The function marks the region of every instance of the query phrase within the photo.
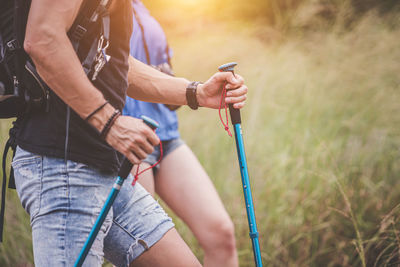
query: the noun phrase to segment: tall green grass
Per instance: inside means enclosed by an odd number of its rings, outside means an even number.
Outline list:
[[[372,13],[358,20],[349,31],[345,23],[337,23],[323,31],[287,34],[261,25],[241,23],[230,24],[216,24],[211,21],[181,23],[166,29],[170,44],[174,51],[173,65],[177,74],[193,80],[206,80],[222,62],[238,61],[237,72],[244,76],[250,91],[247,105],[242,111],[244,135],[261,245],[262,256],[265,266],[394,266],[399,264],[400,238],[399,228],[400,206],[400,51],[400,23],[395,20],[388,26],[387,21]],[[194,112],[184,107],[179,110],[180,125],[182,136],[197,155],[212,179],[235,224],[240,266],[254,266],[235,149],[234,140],[228,137],[220,124],[217,111],[202,109]],[[16,194],[9,191],[7,203],[5,241],[0,247],[0,266],[23,266],[32,264],[29,220],[18,202]],[[200,259],[202,251],[190,231],[179,219],[174,217],[178,230]],[[1,144],[5,141],[6,123],[1,123]]]
[[[246,77],[250,91],[247,105],[243,110],[243,125],[251,179],[261,240],[262,256],[267,266],[391,266],[398,264],[400,247],[398,231],[400,172],[400,92],[398,71],[400,67],[399,28],[390,28],[377,17],[371,14],[358,21],[351,32],[335,24],[330,31],[287,36],[280,42],[266,42],[258,30],[249,30],[236,24],[234,28],[224,27],[198,27],[196,31],[169,31],[170,41],[175,50],[175,67],[177,74],[204,80],[221,63],[234,60],[240,62],[237,71]],[[203,110],[194,113],[183,109],[179,113],[183,136],[199,157],[213,179],[222,198],[235,223],[241,266],[253,266],[252,254],[233,140],[228,138],[218,120],[217,111]],[[197,247],[190,235],[184,232],[192,246]]]

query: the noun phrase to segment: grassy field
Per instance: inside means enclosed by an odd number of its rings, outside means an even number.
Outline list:
[[[383,19],[371,13],[354,23],[350,29],[339,23],[324,31],[290,33],[286,34],[260,24],[231,23],[227,24],[201,20],[166,29],[170,44],[174,51],[173,62],[176,74],[195,80],[206,80],[220,64],[231,61],[238,61],[237,73],[243,75],[250,90],[247,105],[242,112],[244,137],[260,235],[262,256],[265,266],[395,266],[400,264],[400,84],[400,22],[395,20],[389,24]],[[179,111],[180,125],[182,136],[194,151],[211,177],[235,224],[240,266],[254,266],[234,143],[234,139],[227,136],[219,120],[218,111],[201,109],[194,112],[183,106]],[[5,236],[5,241],[0,247],[0,266],[32,266],[29,221],[13,191],[8,191]],[[175,218],[178,230],[200,259],[202,252],[190,231],[179,219]],[[1,145],[4,144],[8,122],[1,122]]]
[[[242,112],[244,133],[261,241],[262,255],[266,266],[375,266],[392,266],[399,263],[400,240],[398,234],[400,172],[400,79],[398,73],[400,69],[399,29],[389,27],[373,15],[367,15],[350,32],[338,25],[329,32],[290,36],[279,42],[268,42],[268,32],[262,32],[261,28],[250,30],[248,26],[222,27],[201,27],[194,33],[180,33],[170,39],[176,53],[174,60],[176,72],[194,79],[205,78],[221,63],[236,60],[239,64],[237,71],[246,77],[250,91],[248,104]],[[235,223],[241,266],[252,266],[252,255],[233,140],[228,138],[219,122],[217,112],[208,110],[193,113],[185,109],[180,111],[181,127],[183,135],[199,157],[213,179]],[[188,235],[188,242],[195,247],[192,237]]]

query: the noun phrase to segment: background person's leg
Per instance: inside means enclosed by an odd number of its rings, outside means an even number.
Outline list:
[[[155,193],[155,183],[154,179],[153,170],[148,170],[139,175],[138,183],[139,182],[153,197]],[[139,172],[151,166],[147,163],[143,162],[141,164],[140,163]],[[136,168],[137,170],[136,164],[132,170],[131,174],[134,175],[136,174]]]
[[[190,267],[201,266],[201,265],[190,249],[178,233],[174,227],[165,234],[161,240],[131,263],[130,267],[154,267],[163,266],[168,267],[172,266],[177,267]]]
[[[155,186],[156,192],[179,217],[187,224],[194,234],[205,252],[204,261],[204,266],[237,266],[238,264],[234,233],[234,226],[219,197],[210,179],[189,147],[185,145],[181,145],[162,160],[160,168],[156,173]]]
[[[136,266],[200,266],[199,262],[179,235],[174,228],[171,218],[167,215],[157,201],[137,182],[135,186],[131,186],[133,178],[130,174],[121,190],[112,207],[113,213],[113,223],[107,235],[104,240],[104,252],[107,259],[117,267],[131,265]]]

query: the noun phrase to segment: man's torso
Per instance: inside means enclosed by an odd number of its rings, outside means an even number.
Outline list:
[[[83,120],[72,109],[68,120],[67,112],[67,106],[62,100],[51,91],[50,95],[49,112],[39,111],[34,111],[27,114],[22,121],[17,140],[19,146],[28,151],[37,154],[61,158],[63,158],[65,153],[65,148],[67,148],[67,159],[84,163],[108,172],[115,172],[119,169],[121,155],[100,138],[98,133],[87,123]],[[131,2],[118,0],[112,5],[115,5],[110,12],[110,44],[107,50],[107,54],[111,56],[110,60],[101,71],[93,83],[95,87],[101,91],[106,99],[116,108],[122,110],[125,100],[126,90],[128,85],[127,80],[129,48],[129,41],[132,29],[132,19]],[[90,36],[86,36],[82,43],[83,47],[91,43]],[[67,127],[69,127],[67,145],[66,147]]]

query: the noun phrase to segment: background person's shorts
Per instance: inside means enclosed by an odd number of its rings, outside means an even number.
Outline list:
[[[17,191],[23,207],[29,213],[31,220],[35,266],[73,266],[113,185],[115,177],[100,172],[81,163],[33,154],[18,147],[13,163]],[[103,262],[103,256],[116,266],[127,266],[142,253],[162,238],[164,234],[174,226],[172,221],[160,206],[140,184],[131,187],[132,178],[130,174],[122,187],[85,261],[84,266],[100,266]]]
[[[174,139],[162,141],[163,157],[164,158],[180,146],[184,144],[183,140],[179,138]],[[146,163],[152,165],[156,163],[159,160],[160,156],[160,146],[155,146],[154,149],[153,153],[148,155],[147,158],[142,161]],[[153,168],[152,169],[155,175],[160,166],[161,165],[158,165]]]

